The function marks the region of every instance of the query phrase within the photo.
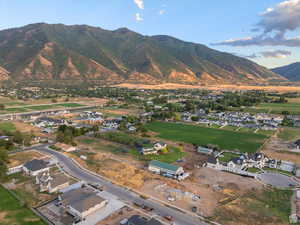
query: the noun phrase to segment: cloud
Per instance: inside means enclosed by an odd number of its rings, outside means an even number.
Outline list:
[[[280,50],[277,50],[273,51],[267,51],[261,52],[261,55],[266,58],[285,58],[291,55],[291,52],[290,51]]]
[[[291,31],[295,30],[300,27],[300,0],[289,0],[282,2],[277,5],[273,8],[269,8],[264,12],[261,15],[261,19],[257,26],[263,29],[264,33],[268,33],[274,31],[276,31],[283,34],[287,31]]]
[[[140,13],[136,13],[135,17],[136,21],[141,22],[139,21],[143,21],[143,19]]]
[[[260,32],[262,33],[252,37],[232,39],[213,44],[216,45],[242,46],[249,46],[253,45],[262,46],[283,46],[296,47],[300,46],[300,36],[291,38],[286,38],[286,33],[289,31],[294,31],[300,27],[300,0],[286,0],[276,5],[275,7],[266,9],[263,13],[260,14],[260,20],[251,31],[254,32]]]
[[[159,13],[159,15],[164,15],[166,12],[166,10],[160,10]]]
[[[290,51],[282,50],[271,50],[269,51],[263,51],[258,53],[254,53],[249,55],[244,55],[236,53],[231,53],[233,54],[240,57],[251,59],[262,58],[262,57],[267,58],[280,58],[282,59],[287,57],[291,55],[292,53]]]
[[[144,4],[143,0],[134,0],[134,2],[137,6],[138,8],[143,9],[144,9]]]

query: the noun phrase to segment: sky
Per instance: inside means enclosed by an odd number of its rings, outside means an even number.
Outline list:
[[[207,45],[208,47],[245,57],[269,68],[280,66],[300,61],[300,0],[192,0],[0,0],[0,30],[41,22],[52,23],[61,23],[69,25],[78,24],[85,24],[111,30],[125,27],[145,35],[156,35],[161,34],[170,35],[183,40]]]

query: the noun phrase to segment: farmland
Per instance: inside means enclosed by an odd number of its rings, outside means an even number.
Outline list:
[[[5,132],[12,132],[16,130],[16,128],[14,124],[10,122],[1,122],[0,125],[0,131]]]
[[[0,187],[0,199],[1,197],[0,206],[0,225],[12,225],[10,224],[19,225],[41,225],[45,224],[41,219],[34,215],[34,213],[29,209],[23,206],[5,189],[1,186]]]
[[[52,109],[59,108],[67,108],[80,107],[84,106],[84,105],[76,103],[62,103],[58,104],[51,104],[33,105],[17,107],[9,107],[4,110],[0,111],[0,113],[18,113],[34,111],[39,111]]]
[[[233,150],[237,149],[242,152],[256,152],[262,144],[267,136],[260,134],[249,133],[243,132],[237,132],[226,130],[208,128],[197,126],[174,123],[156,122],[151,123],[146,126],[150,130],[156,132],[158,137],[174,141],[183,142],[199,145],[215,144],[219,146],[220,148],[225,149]]]
[[[288,111],[291,114],[300,114],[300,103],[296,102],[289,102],[287,103],[264,103],[257,105],[259,106],[248,108],[246,108],[245,111],[247,111],[255,113],[265,113],[280,114],[284,111]]]
[[[297,139],[300,138],[300,129],[298,128],[291,128],[285,127],[287,128],[283,128],[283,130],[279,133],[278,137],[285,141],[292,141]]]

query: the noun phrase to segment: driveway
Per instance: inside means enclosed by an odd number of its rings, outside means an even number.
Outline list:
[[[296,180],[292,177],[278,173],[272,172],[266,172],[261,174],[260,173],[257,177],[257,179],[258,179],[265,184],[273,186],[277,188],[288,188],[300,186],[300,182]]]

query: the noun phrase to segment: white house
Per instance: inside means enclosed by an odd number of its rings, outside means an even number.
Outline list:
[[[40,192],[42,192],[46,191],[50,193],[58,192],[58,191],[63,189],[69,186],[69,179],[67,176],[62,173],[52,175],[51,176],[49,171],[48,171],[41,173],[36,176],[36,184],[38,184],[40,188]]]
[[[43,160],[42,160],[35,159],[28,162],[23,165],[23,171],[28,175],[33,176],[37,176],[39,173],[49,171],[49,167],[47,162]]]

